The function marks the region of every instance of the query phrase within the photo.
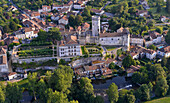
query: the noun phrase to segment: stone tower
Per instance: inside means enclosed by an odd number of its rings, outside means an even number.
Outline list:
[[[92,36],[98,36],[100,32],[100,16],[92,16]]]

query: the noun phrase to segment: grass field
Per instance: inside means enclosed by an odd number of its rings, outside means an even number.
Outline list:
[[[161,12],[159,13],[157,13],[157,8],[155,7],[156,8],[151,8],[147,11],[149,11],[153,12],[154,15],[161,15],[166,16],[170,16],[170,14],[166,12],[165,8],[162,8]]]
[[[106,46],[105,48],[109,51],[111,51],[115,49],[116,49],[116,47]]]
[[[170,95],[166,96],[168,97],[158,98],[160,99],[154,99],[150,101],[144,102],[145,103],[170,103]]]

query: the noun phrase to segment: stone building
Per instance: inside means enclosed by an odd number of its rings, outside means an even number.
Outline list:
[[[92,16],[92,36],[98,36],[100,32],[100,16]]]

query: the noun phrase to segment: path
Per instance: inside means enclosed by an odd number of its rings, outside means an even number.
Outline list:
[[[99,10],[104,10],[105,7],[111,3],[111,1],[109,1]]]

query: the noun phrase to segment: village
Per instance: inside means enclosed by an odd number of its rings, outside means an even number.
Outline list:
[[[91,6],[91,0],[70,0],[66,2],[58,4],[54,3],[51,5],[41,5],[41,7],[36,10],[23,9],[19,7],[11,0],[8,1],[12,4],[8,4],[8,11],[17,12],[17,15],[12,14],[13,18],[19,19],[19,29],[7,33],[5,28],[0,28],[0,76],[1,80],[6,81],[17,82],[26,79],[29,73],[37,72],[40,76],[44,76],[46,71],[54,71],[58,66],[63,65],[70,66],[74,74],[73,79],[77,81],[84,77],[86,77],[92,80],[103,80],[109,78],[123,76],[126,78],[130,78],[149,62],[153,64],[161,63],[164,58],[170,58],[170,48],[168,36],[169,35],[169,25],[170,17],[162,15],[156,19],[156,22],[152,22],[153,18],[153,14],[151,14],[149,10],[150,8],[146,0],[139,0],[137,6],[141,6],[143,9],[128,10],[134,15],[130,18],[135,17],[147,22],[145,23],[141,30],[135,29],[135,24],[132,18],[128,24],[133,26],[125,26],[125,23],[118,25],[114,20],[120,21],[117,19],[112,19],[118,14],[116,13],[108,12],[107,6],[113,4],[108,0],[100,9],[91,7],[89,10],[89,5]],[[86,17],[84,12],[90,12],[92,16]],[[136,83],[140,86],[142,84]]]

